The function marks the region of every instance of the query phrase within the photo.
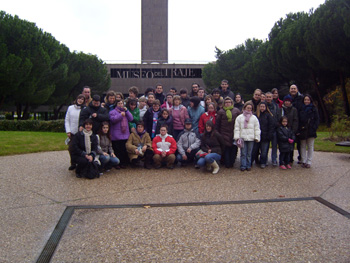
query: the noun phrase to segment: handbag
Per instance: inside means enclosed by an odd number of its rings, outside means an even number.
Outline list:
[[[99,173],[98,164],[94,161],[90,162],[88,162],[86,166],[83,169],[81,175],[84,177],[88,179],[92,179],[97,178],[99,177]]]
[[[240,138],[236,140],[236,144],[238,148],[242,149],[244,146],[244,140],[241,138]]]
[[[203,150],[200,149],[196,154],[196,158],[199,159],[205,157],[208,153],[203,151]]]

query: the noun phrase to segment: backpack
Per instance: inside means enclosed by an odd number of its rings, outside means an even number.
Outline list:
[[[81,175],[86,178],[88,179],[92,179],[99,178],[99,173],[98,164],[94,161],[90,162],[88,162],[88,163],[82,170]]]

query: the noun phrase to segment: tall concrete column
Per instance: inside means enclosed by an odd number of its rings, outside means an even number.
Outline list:
[[[141,0],[142,16],[142,26],[141,49],[141,59],[142,63],[150,63],[154,62],[163,63],[168,63],[168,0]]]

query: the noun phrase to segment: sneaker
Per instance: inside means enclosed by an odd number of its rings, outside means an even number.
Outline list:
[[[273,162],[272,164],[275,168],[277,166],[277,162]]]
[[[260,168],[263,169],[267,166],[265,164],[261,164]]]
[[[291,169],[292,168],[289,163],[287,166],[286,164],[286,168]]]
[[[104,174],[101,172],[100,171],[99,176],[102,176]]]
[[[200,169],[200,167],[197,163],[195,166],[195,169]]]
[[[279,165],[280,169],[286,170],[287,169],[285,165],[280,165],[280,167]]]
[[[243,172],[247,169],[245,168],[244,168],[239,169]]]

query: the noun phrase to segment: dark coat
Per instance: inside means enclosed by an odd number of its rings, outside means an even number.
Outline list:
[[[93,120],[93,125],[92,129],[94,134],[97,134],[100,129],[102,122],[107,121],[109,121],[109,111],[105,108],[101,106],[97,107],[94,107],[91,102],[88,107],[84,108],[80,113],[79,122],[79,126],[84,127],[84,121],[89,118]],[[94,113],[97,113],[97,115],[94,119],[91,115]]]
[[[282,106],[282,115],[287,117],[288,119],[288,124],[287,126],[292,129],[293,133],[296,134],[298,130],[299,121],[298,112],[296,108],[292,106],[291,107],[287,107],[283,105]]]
[[[85,157],[86,154],[85,139],[84,133],[82,131],[77,133],[76,134],[74,137],[72,147],[72,159],[74,159],[74,157]],[[94,134],[92,134],[90,138],[91,144],[91,151],[90,155],[92,155],[94,159],[95,157],[97,152],[98,142],[97,136]]]
[[[275,121],[274,119],[269,112],[265,111],[259,114],[261,115],[258,118],[260,126],[261,133],[261,137],[260,141],[271,141],[272,139],[273,133],[275,130]]]
[[[217,132],[215,130],[213,135],[211,132],[210,134],[205,132],[202,136],[201,139],[201,148],[204,152],[208,152],[209,149],[211,149],[211,153],[216,153],[220,155],[224,152],[225,144],[223,137]]]
[[[165,100],[165,96],[164,93],[158,94],[160,93],[154,93],[155,97],[155,99],[158,99],[159,100],[161,105],[163,104]]]
[[[317,136],[316,132],[318,128],[319,124],[319,116],[317,108],[313,105],[311,104],[307,106],[303,105],[299,113],[299,129],[298,134],[302,127],[308,127],[307,138],[313,137],[316,138]]]
[[[303,103],[304,96],[300,93],[298,92],[296,96],[291,98],[293,99],[292,103],[293,107],[295,107],[298,111],[299,112],[302,108],[304,104]]]
[[[157,125],[156,128],[156,134],[160,134],[160,129],[163,124],[166,124],[168,126],[167,133],[171,135],[173,135],[173,118],[170,114],[167,119],[164,119],[161,115],[158,119]]]
[[[278,126],[279,126],[278,124],[280,120],[281,116],[281,110],[278,105],[274,102],[270,102],[272,103],[267,103],[267,107],[268,107],[273,116],[273,120],[275,121],[274,126],[274,130],[275,132]]]
[[[277,128],[277,137],[279,149],[280,152],[289,152],[293,151],[293,142],[292,144],[288,142],[288,139],[296,140],[294,134],[290,128],[281,126]]]
[[[221,96],[225,99],[226,97],[230,97],[234,102],[234,97],[235,97],[234,93],[231,91],[229,87],[227,88],[226,92],[223,91],[221,85],[219,88],[220,92],[220,96]]]
[[[152,136],[153,117],[153,109],[151,106],[146,112],[143,117],[143,121],[145,126],[145,130],[149,133],[150,136]],[[161,115],[160,110],[158,112],[158,120]]]
[[[234,129],[235,121],[237,117],[241,113],[237,108],[233,107],[231,111],[232,115],[232,120],[233,121],[229,122],[224,109],[220,109],[217,114],[215,122],[216,131],[223,137],[226,146],[231,147],[233,146],[233,141]]]

